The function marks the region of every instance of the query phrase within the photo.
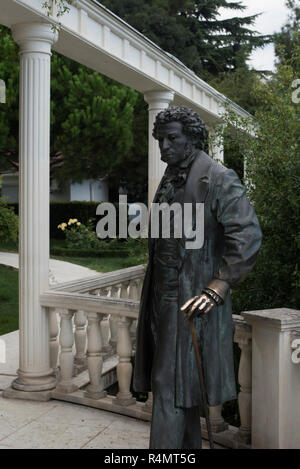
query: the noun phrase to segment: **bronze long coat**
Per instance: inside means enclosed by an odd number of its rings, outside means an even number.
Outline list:
[[[201,404],[201,394],[197,369],[189,326],[184,321],[184,315],[179,308],[190,298],[200,293],[205,286],[214,278],[218,278],[229,283],[231,288],[241,282],[253,267],[261,244],[261,231],[253,208],[247,199],[245,190],[235,172],[226,168],[215,161],[202,151],[198,151],[190,169],[181,199],[175,202],[204,203],[204,243],[201,249],[186,249],[182,247],[178,260],[179,268],[179,282],[177,324],[176,336],[175,405],[187,408]],[[206,384],[209,405],[214,406],[235,398],[236,394],[233,358],[233,336],[234,328],[230,295],[229,293],[223,306],[216,307],[202,318],[197,318],[195,322],[198,338],[202,337],[204,375]],[[137,332],[137,341],[133,384],[136,391],[143,392],[151,391],[151,373],[153,356],[148,301],[151,296],[150,286],[151,282],[153,254],[153,240],[149,239],[149,260],[142,291]]]

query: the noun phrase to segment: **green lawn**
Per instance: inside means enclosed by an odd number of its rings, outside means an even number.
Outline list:
[[[129,257],[114,257],[94,258],[70,257],[50,256],[53,258],[59,260],[76,264],[104,273],[129,267],[139,264],[139,263],[135,258]]]
[[[2,335],[18,329],[18,272],[8,267],[0,266],[0,335]]]

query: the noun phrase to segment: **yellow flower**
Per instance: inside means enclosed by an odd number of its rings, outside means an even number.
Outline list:
[[[70,218],[68,222],[68,225],[70,225],[75,223],[79,220],[75,219],[72,219]]]
[[[78,227],[79,226],[82,224],[79,222],[76,223]]]

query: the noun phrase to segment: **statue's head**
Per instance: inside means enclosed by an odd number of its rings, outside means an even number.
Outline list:
[[[171,165],[176,165],[192,151],[196,149],[204,149],[207,133],[203,122],[198,114],[192,110],[185,107],[172,106],[157,114],[154,126],[153,133],[153,137],[158,140],[160,148],[162,160]]]

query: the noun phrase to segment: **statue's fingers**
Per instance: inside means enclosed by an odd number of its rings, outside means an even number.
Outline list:
[[[198,308],[201,312],[202,311],[207,307],[208,304],[209,306],[210,302],[208,299],[204,299],[203,303],[201,304],[200,305]]]
[[[196,296],[194,297],[189,300],[180,308],[182,310],[180,311],[185,311],[187,308],[188,310],[188,308],[198,296]]]
[[[203,301],[205,304],[205,298],[201,297],[200,298],[200,299],[196,301],[195,302],[191,307],[191,312],[192,314],[195,310],[196,309],[200,307],[201,304],[202,306]]]
[[[211,303],[204,312],[206,314],[210,312],[213,308],[215,305]]]

